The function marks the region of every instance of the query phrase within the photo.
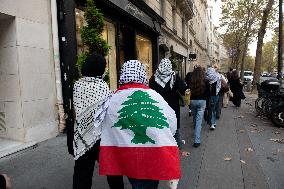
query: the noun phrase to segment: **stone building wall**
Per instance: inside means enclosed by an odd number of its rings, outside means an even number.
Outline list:
[[[38,142],[56,136],[58,132],[56,101],[55,74],[54,73],[51,25],[50,0],[0,0],[0,95],[0,137],[3,138],[25,142],[35,141]]]

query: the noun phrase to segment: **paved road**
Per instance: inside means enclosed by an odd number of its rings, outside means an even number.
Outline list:
[[[251,97],[246,99],[242,108],[235,108],[231,106],[222,110],[222,116],[215,131],[210,131],[207,126],[203,125],[202,136],[202,145],[198,148],[192,148],[193,136],[192,118],[188,117],[186,107],[182,111],[182,129],[181,127],[182,138],[186,141],[185,148],[191,152],[190,157],[182,157],[182,178],[179,184],[179,189],[276,189],[284,189],[284,144],[273,141],[269,139],[284,139],[284,130],[274,127],[268,120],[256,117],[253,109]],[[72,159],[68,154],[65,145],[66,137],[62,135],[55,138],[39,144],[36,148],[27,150],[23,152],[4,158],[0,159],[0,172],[5,172],[13,177],[13,189],[68,189],[72,188],[72,176],[74,163]],[[93,189],[108,189],[106,179],[107,178],[98,176],[96,167],[93,180]],[[163,181],[158,188],[163,189],[167,188]],[[126,189],[131,188],[126,179]],[[227,157],[231,161],[225,161],[223,157]]]

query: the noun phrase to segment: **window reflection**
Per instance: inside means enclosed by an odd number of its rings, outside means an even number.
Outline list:
[[[136,35],[136,42],[137,58],[141,63],[145,64],[147,74],[149,79],[152,75],[152,44],[150,40],[140,35]]]

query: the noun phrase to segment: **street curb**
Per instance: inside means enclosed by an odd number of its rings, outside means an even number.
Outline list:
[[[15,147],[13,147],[13,148],[1,151],[0,152],[0,159],[4,158],[11,155],[24,151],[31,149],[33,149],[38,146],[36,142],[30,142],[28,143],[24,143]]]

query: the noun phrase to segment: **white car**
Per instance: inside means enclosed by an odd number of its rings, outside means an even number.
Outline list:
[[[253,72],[251,71],[244,71],[244,82],[246,85],[249,81],[251,83],[253,80]]]

